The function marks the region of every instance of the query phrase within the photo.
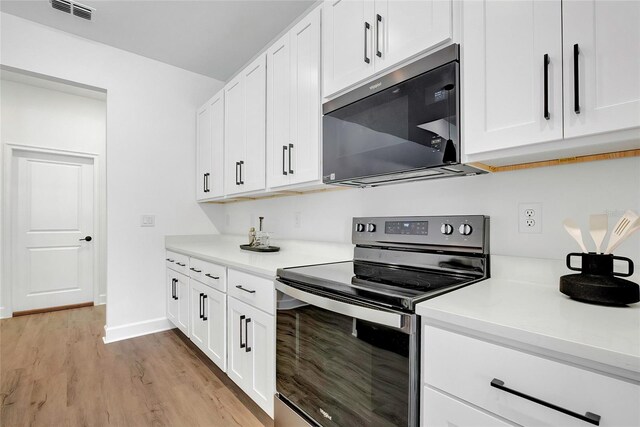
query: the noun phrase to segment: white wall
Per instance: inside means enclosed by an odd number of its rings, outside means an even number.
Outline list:
[[[351,217],[358,216],[483,214],[491,216],[491,253],[501,255],[524,256],[562,260],[568,252],[580,251],[577,245],[565,232],[562,226],[563,218],[572,217],[586,229],[590,213],[609,213],[610,227],[626,209],[633,209],[640,214],[640,157],[632,158],[543,168],[466,177],[392,185],[385,187],[357,189],[227,204],[214,218],[216,224],[223,233],[246,234],[252,217],[265,216],[265,229],[274,232],[274,238],[286,238],[349,242],[351,238]],[[543,206],[543,231],[539,234],[522,234],[518,233],[517,212],[519,202],[541,202]],[[619,255],[631,257],[640,271],[640,231],[616,251]],[[295,214],[300,213],[300,228],[295,227]]]
[[[66,88],[60,84],[53,84],[33,78],[23,78],[18,81],[8,80],[19,76],[3,71],[0,89],[1,110],[0,121],[2,152],[5,144],[10,144],[43,148],[96,154],[96,166],[99,173],[99,205],[102,210],[106,196],[106,186],[104,170],[105,161],[106,123],[106,106],[104,93],[94,93],[76,88],[71,88],[74,93],[62,92]],[[100,304],[106,297],[106,276],[103,269],[107,266],[99,264],[95,267],[102,272],[94,300]],[[2,290],[2,304],[11,300],[10,286],[5,286]],[[106,250],[104,239],[100,239],[94,247],[102,257]],[[97,236],[104,236],[106,231],[106,223],[96,224]],[[3,315],[8,315],[11,307],[0,307]]]
[[[165,234],[193,234],[218,232],[207,217],[207,211],[214,208],[206,205],[202,207],[195,202],[195,109],[223,86],[222,82],[117,49],[81,38],[3,13],[1,19],[0,64],[106,89],[107,95],[107,220],[108,233],[107,264],[107,340],[126,337],[129,331],[146,332],[168,326],[165,316],[164,238]],[[156,214],[156,228],[140,228],[141,214]]]

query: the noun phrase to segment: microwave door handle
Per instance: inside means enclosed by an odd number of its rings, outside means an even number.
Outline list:
[[[275,285],[276,289],[294,298],[312,305],[321,308],[347,316],[394,328],[403,329],[403,315],[386,311],[373,309],[328,298],[306,292],[283,283],[276,280]]]

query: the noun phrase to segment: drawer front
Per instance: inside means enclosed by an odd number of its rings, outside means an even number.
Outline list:
[[[166,251],[166,266],[171,269],[187,275],[188,273],[189,258],[184,255],[169,251]]]
[[[601,416],[599,426],[625,426],[640,425],[640,386],[576,367],[430,326],[423,327],[423,363],[424,381],[429,385],[519,424],[543,426],[583,426],[593,425],[575,416],[584,416],[588,412]],[[491,385],[501,385],[494,380],[501,381],[506,390]],[[570,411],[575,415],[565,414],[562,410]],[[554,405],[555,409],[544,404]],[[534,401],[526,397],[538,399]]]
[[[222,292],[226,292],[226,267],[218,265],[205,261],[194,258],[190,258],[189,263],[189,276],[194,279],[211,287]]]
[[[480,426],[487,427],[507,427],[512,425],[501,420],[482,411],[428,387],[424,387],[422,398],[422,420],[421,425],[431,427],[476,427]]]
[[[275,288],[272,280],[259,277],[235,270],[228,269],[228,295],[232,296],[269,314],[274,314],[275,302]]]

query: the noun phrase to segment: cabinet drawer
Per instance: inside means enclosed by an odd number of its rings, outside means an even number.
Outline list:
[[[542,426],[587,426],[592,424],[578,418],[589,412],[600,416],[600,426],[623,426],[640,425],[640,386],[576,367],[430,326],[423,328],[424,379],[427,384],[519,424]],[[512,391],[497,388],[491,384],[495,378]],[[538,403],[517,395],[513,391],[538,399]],[[575,415],[563,414],[562,409],[570,411]],[[548,407],[544,403],[555,405],[556,409]]]
[[[428,387],[424,387],[422,398],[422,425],[430,427],[475,427],[479,426],[488,427],[507,427],[512,425],[483,412],[462,402],[441,393]]]
[[[267,279],[255,276],[235,270],[228,269],[228,295],[232,296],[238,299],[270,314],[274,314],[275,300],[275,288],[272,280]]]
[[[222,292],[226,292],[226,267],[218,265],[205,261],[194,258],[190,258],[189,267],[189,276],[194,279],[211,287]]]
[[[166,251],[166,266],[169,268],[187,275],[188,273],[189,258],[184,255],[169,251]]]

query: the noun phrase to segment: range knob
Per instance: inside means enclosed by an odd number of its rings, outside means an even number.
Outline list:
[[[470,224],[461,224],[459,228],[459,233],[466,236],[471,234],[472,232],[472,228]]]
[[[366,231],[369,232],[375,232],[376,230],[376,225],[372,223],[368,223],[366,226]]]
[[[450,235],[453,233],[453,229],[454,230],[452,225],[447,223],[445,223],[441,225],[441,233],[445,235]]]
[[[357,223],[356,226],[356,231],[359,232],[364,232],[365,230],[365,225],[361,223]]]

